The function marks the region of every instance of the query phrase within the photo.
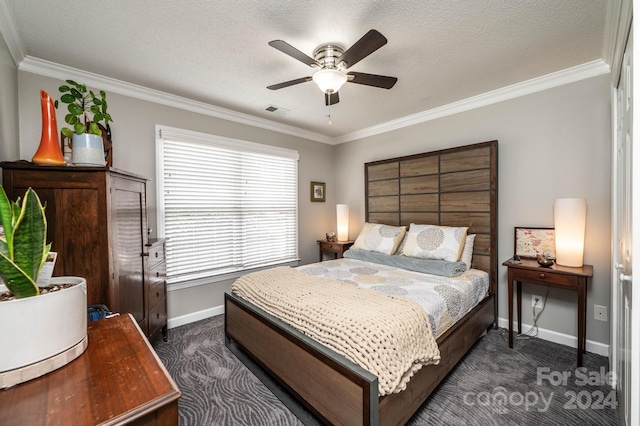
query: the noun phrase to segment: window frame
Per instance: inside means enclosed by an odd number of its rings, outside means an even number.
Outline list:
[[[164,191],[164,140],[173,138],[180,141],[202,144],[211,144],[219,147],[246,152],[278,156],[291,159],[299,163],[299,153],[295,150],[211,134],[161,125],[156,125],[155,133],[156,139],[156,210],[157,234],[159,238],[165,238]],[[248,273],[270,268],[274,266],[297,266],[299,262],[299,246],[298,242],[299,234],[299,167],[296,163],[295,215],[296,231],[295,243],[296,255],[294,260],[274,263],[255,267],[205,276],[167,284],[167,291],[170,291],[218,282],[232,280]]]

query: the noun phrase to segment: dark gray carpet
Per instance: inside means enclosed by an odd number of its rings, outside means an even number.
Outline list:
[[[516,340],[514,350],[507,347],[504,330],[492,330],[481,339],[410,420],[410,425],[619,425],[615,393],[605,384],[601,386],[601,366],[608,373],[608,360],[604,357],[588,353],[584,357],[585,374],[576,376],[575,366],[576,354],[575,349],[537,339]],[[301,425],[298,420],[224,345],[223,315],[169,330],[169,342],[155,342],[154,347],[182,392],[179,407],[180,424],[184,426],[225,425]],[[562,385],[561,374],[569,375]]]

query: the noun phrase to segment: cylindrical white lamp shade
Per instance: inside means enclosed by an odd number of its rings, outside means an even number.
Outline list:
[[[336,208],[337,216],[337,237],[338,241],[348,241],[349,233],[349,206],[345,204],[337,204]]]
[[[586,199],[580,198],[566,198],[554,200],[554,224],[555,228],[556,262],[559,265],[573,267],[579,267],[583,266],[584,245],[586,221]]]

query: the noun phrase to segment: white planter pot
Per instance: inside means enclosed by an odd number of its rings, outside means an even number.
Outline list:
[[[36,378],[65,365],[83,353],[87,346],[87,324],[86,279],[77,277],[56,277],[51,279],[51,284],[62,283],[73,283],[77,285],[59,291],[32,297],[0,302],[0,376],[0,389],[4,388]],[[0,291],[6,291],[6,287],[0,284]]]
[[[72,143],[72,161],[74,165],[81,166],[106,166],[102,136],[86,133],[80,134],[82,135],[73,134]]]

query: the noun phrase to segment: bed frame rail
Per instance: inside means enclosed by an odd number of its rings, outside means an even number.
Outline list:
[[[376,376],[340,355],[313,340],[282,321],[238,297],[230,293],[225,293],[225,325],[226,345],[236,354],[238,347],[250,354],[252,359],[263,369],[270,374],[307,409],[324,423],[331,424],[360,425],[378,425],[378,380]],[[288,401],[282,400],[306,425],[305,417],[309,417],[297,407],[289,406]]]
[[[397,425],[406,423],[448,373],[494,322],[493,312],[494,296],[490,295],[437,340],[442,358],[440,364],[423,367],[410,381],[405,391],[379,398],[377,377],[361,367],[313,340],[287,324],[253,305],[230,293],[225,293],[225,331],[227,347],[247,365],[256,375],[302,422],[308,425],[322,423],[336,425]],[[247,358],[256,363],[258,368],[247,362]]]

